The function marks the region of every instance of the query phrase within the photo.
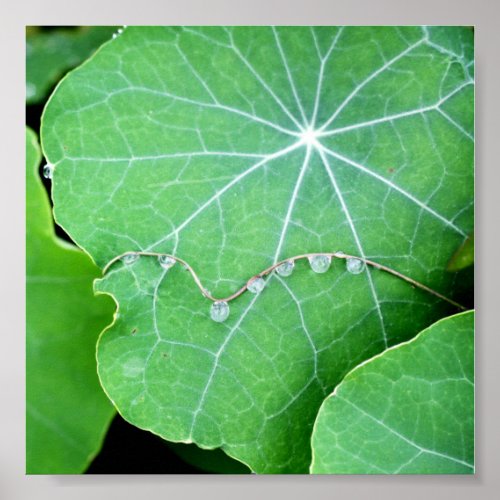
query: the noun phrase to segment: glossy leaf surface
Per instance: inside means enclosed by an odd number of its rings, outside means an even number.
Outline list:
[[[445,272],[446,263],[473,226],[473,33],[466,28],[208,27],[192,28],[130,27],[62,81],[43,114],[42,134],[44,151],[55,168],[53,195],[57,220],[100,266],[126,251],[153,251],[174,254],[190,263],[204,285],[215,297],[226,297],[267,266],[293,255],[340,250],[386,264],[446,295],[452,294],[456,275]],[[121,315],[98,343],[99,371],[104,387],[125,418],[172,441],[194,442],[203,447],[220,447],[258,472],[303,472],[309,469],[311,428],[322,400],[352,367],[394,344],[409,338],[452,309],[439,300],[371,267],[358,275],[346,274],[344,261],[335,258],[328,273],[316,274],[301,260],[290,277],[270,276],[262,294],[247,293],[230,303],[230,317],[224,324],[210,321],[210,304],[179,265],[165,271],[153,257],[142,257],[131,264],[115,263],[98,288],[116,298]]]

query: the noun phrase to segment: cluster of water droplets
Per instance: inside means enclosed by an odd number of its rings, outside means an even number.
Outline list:
[[[308,257],[311,268],[314,272],[320,274],[325,273],[330,269],[332,259],[331,255],[321,254],[316,254]],[[225,301],[217,301],[212,304],[210,311],[211,319],[217,322],[224,322],[229,316],[230,311],[229,304]],[[352,257],[348,257],[342,252],[336,252],[335,256],[346,259],[346,270],[352,274],[359,274],[364,271],[366,265],[364,261],[358,258]],[[262,292],[265,287],[266,283],[262,276],[255,276],[247,284],[247,290],[255,294]],[[287,277],[291,275],[295,266],[294,260],[287,260],[275,268],[275,272],[282,277]]]
[[[117,32],[112,35],[113,40],[123,33],[124,29],[127,28],[127,25],[123,25],[123,27],[118,29]]]
[[[308,260],[311,268],[315,273],[322,274],[327,272],[331,266],[332,256],[328,254],[316,254],[308,256]],[[224,322],[229,316],[230,310],[228,302],[223,300],[217,300],[212,303],[210,310],[210,316],[213,321],[218,322]],[[355,257],[348,257],[342,252],[335,252],[334,256],[346,259],[346,270],[350,273],[356,275],[362,273],[366,267],[365,261]],[[262,276],[258,275],[250,279],[246,286],[247,290],[254,294],[258,294],[262,292],[266,285],[266,281]],[[293,273],[295,266],[295,261],[292,259],[280,263],[274,270],[276,274],[282,277],[288,277]],[[158,255],[158,264],[167,271],[176,264],[177,260],[169,255]],[[121,259],[125,265],[129,265],[139,260],[140,254],[132,252],[124,255]]]

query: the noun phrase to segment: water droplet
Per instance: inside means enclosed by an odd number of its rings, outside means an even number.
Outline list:
[[[176,261],[176,260],[169,256],[165,255],[162,255],[158,256],[158,263],[159,261],[161,267],[168,270],[169,269],[175,265]]]
[[[327,272],[330,266],[331,261],[331,257],[327,255],[315,255],[308,258],[311,267],[314,272],[319,273],[323,273]]]
[[[355,258],[350,258],[346,260],[346,270],[352,274],[360,274],[365,268],[365,264],[362,260]]]
[[[290,260],[283,263],[276,268],[276,273],[282,277],[286,277],[291,275],[294,269],[295,264],[293,260]]]
[[[115,33],[113,33],[112,37],[114,40],[117,36],[117,34]]]
[[[121,260],[122,260],[124,264],[128,265],[131,264],[139,259],[139,255],[135,253],[131,253],[124,255]]]
[[[261,277],[256,277],[248,282],[247,287],[248,290],[252,293],[258,294],[259,293],[263,290],[265,286],[265,282],[263,278]]]
[[[229,306],[227,302],[223,301],[217,301],[212,304],[210,311],[210,316],[213,321],[218,322],[224,322],[228,318],[229,314]]]
[[[50,164],[46,164],[43,168],[43,176],[47,179],[52,179],[53,176],[54,166]]]

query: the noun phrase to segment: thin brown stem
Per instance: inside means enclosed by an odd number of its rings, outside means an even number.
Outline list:
[[[423,284],[397,271],[379,263],[358,256],[350,255],[339,252],[307,253],[288,258],[278,262],[270,266],[259,273],[253,276],[238,290],[231,295],[225,298],[216,298],[212,296],[208,290],[204,288],[198,276],[191,266],[184,260],[171,254],[142,251],[130,251],[121,254],[115,257],[107,263],[103,269],[103,274],[105,274],[113,264],[127,255],[152,256],[157,258],[162,257],[169,257],[182,265],[190,274],[203,295],[208,299],[217,302],[222,301],[229,302],[235,299],[241,295],[247,290],[250,283],[257,278],[264,277],[268,275],[285,262],[294,262],[301,259],[308,259],[315,256],[323,255],[331,258],[346,259],[357,259],[379,270],[386,272],[403,280],[415,287],[435,296],[442,300],[447,302],[461,310],[466,310],[466,307]]]

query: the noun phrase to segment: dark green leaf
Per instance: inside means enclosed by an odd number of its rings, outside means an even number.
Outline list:
[[[55,85],[65,72],[81,63],[88,57],[103,43],[111,38],[117,27],[109,26],[95,26],[91,27],[82,27],[74,29],[63,28],[46,31],[42,31],[38,29],[27,28],[26,39],[26,100],[28,104],[34,104],[43,100],[53,85]]]

